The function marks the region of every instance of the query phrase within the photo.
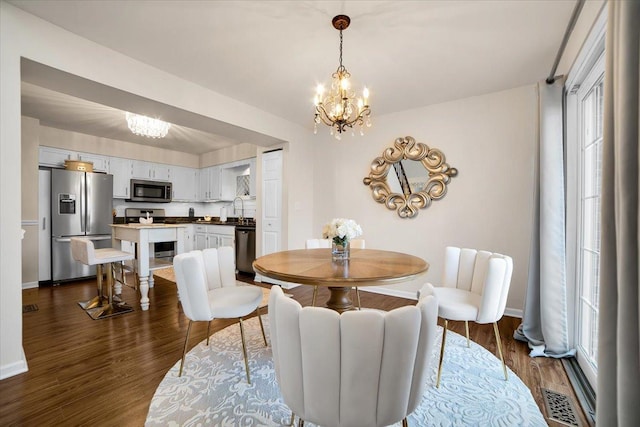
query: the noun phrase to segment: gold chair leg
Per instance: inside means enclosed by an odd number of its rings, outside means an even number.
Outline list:
[[[505,380],[508,380],[508,376],[506,367],[505,362],[503,357],[501,341],[498,327],[497,322],[494,322],[494,331],[495,333],[498,350],[503,369]]]
[[[97,279],[98,295],[100,299],[101,300],[102,300],[103,296],[103,267],[100,263],[96,265]],[[102,305],[101,301],[100,304],[98,305]]]
[[[437,376],[437,380],[436,387],[439,388],[441,376],[442,367],[443,363],[444,352],[446,340],[446,334],[448,326],[448,320],[444,318],[444,324],[442,340],[441,348],[440,357]]]
[[[264,341],[266,347],[268,347],[265,331],[263,324],[262,317],[261,319],[260,307],[257,307],[256,310],[257,316],[259,320],[260,325]]]
[[[242,318],[239,318],[239,322],[241,335],[242,345],[244,358],[246,374],[248,383],[251,384],[249,368],[248,363],[247,353],[245,340],[245,336]]]
[[[402,421],[402,427],[408,427],[408,422],[407,418],[404,418]]]
[[[98,295],[87,301],[81,302],[77,302],[82,309],[87,310],[103,306],[103,288],[102,265],[97,263],[96,268],[97,290],[97,294]]]
[[[295,413],[292,412],[290,422],[289,421],[289,426],[293,426],[294,425],[295,417]]]
[[[314,286],[314,288],[312,300],[312,306],[315,306],[318,290],[318,286]]]
[[[358,310],[361,310],[361,306],[360,295],[358,287],[355,287],[356,294],[357,298],[358,306]]]
[[[185,339],[183,353],[180,366],[179,373],[179,377],[181,377],[183,370],[184,363],[187,350],[188,343],[191,327],[193,322],[194,321],[190,320],[189,321],[187,332]]]
[[[466,336],[467,342],[467,346],[469,349],[470,345],[469,330],[469,326],[468,321],[465,321]]]
[[[206,345],[209,346],[210,332],[211,321],[208,322],[207,331],[207,340]]]
[[[302,419],[300,419],[299,423],[299,427],[303,427],[304,425],[304,420]]]

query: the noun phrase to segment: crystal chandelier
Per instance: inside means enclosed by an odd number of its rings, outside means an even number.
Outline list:
[[[166,136],[171,125],[171,124],[160,120],[145,116],[132,113],[126,112],[126,118],[128,126],[132,133],[142,136],[153,138],[162,138]]]
[[[351,76],[342,63],[343,30],[349,26],[350,18],[345,15],[337,15],[332,20],[333,27],[340,31],[340,47],[339,66],[332,76],[331,89],[325,94],[324,86],[318,85],[314,101],[315,105],[314,133],[317,133],[317,125],[322,122],[331,128],[331,133],[339,140],[346,127],[353,129],[354,125],[360,125],[360,134],[364,135],[363,126],[370,127],[370,110],[368,101],[369,91],[365,86],[361,97],[356,100],[355,93],[351,88],[349,79]]]

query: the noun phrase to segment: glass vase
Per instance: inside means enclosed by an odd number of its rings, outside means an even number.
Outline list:
[[[350,243],[349,241],[338,243],[332,240],[332,261],[341,261],[349,259],[350,251]]]

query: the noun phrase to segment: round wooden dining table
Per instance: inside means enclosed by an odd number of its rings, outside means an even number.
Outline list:
[[[330,296],[326,303],[327,307],[341,313],[355,308],[350,298],[350,291],[353,286],[359,287],[385,285],[407,281],[425,273],[429,269],[429,264],[421,258],[412,255],[396,252],[372,249],[351,249],[350,259],[342,261],[332,261],[331,249],[327,248],[319,249],[305,249],[285,251],[273,253],[257,258],[253,263],[254,270],[265,277],[292,283],[328,287],[330,291]]]

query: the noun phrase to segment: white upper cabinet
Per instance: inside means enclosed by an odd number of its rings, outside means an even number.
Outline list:
[[[257,173],[256,168],[256,158],[251,158],[253,159],[250,159],[250,196],[251,198],[255,198],[257,193],[256,190],[256,177]]]
[[[199,169],[155,163],[145,161],[106,156],[43,146],[39,146],[39,165],[57,168],[63,168],[66,160],[77,160],[93,163],[94,171],[113,174],[113,197],[117,199],[130,199],[130,179],[161,181],[167,181],[173,184],[173,200],[182,202],[207,201],[231,201],[238,196],[245,198],[255,198],[255,168],[256,162],[255,158]]]
[[[116,198],[126,199],[130,198],[130,181],[133,175],[133,160],[128,159],[113,157],[110,160],[110,172],[113,176],[113,197]]]
[[[168,165],[162,164],[152,164],[152,179],[160,181],[171,181],[172,179],[171,172],[173,167]]]
[[[210,200],[222,200],[221,195],[221,171],[220,166],[214,166],[209,168],[209,182]]]
[[[149,180],[152,179],[152,163],[144,161],[132,160],[132,178],[137,179]]]
[[[199,201],[212,201],[221,200],[220,195],[220,166],[214,166],[206,168],[200,169],[199,184],[200,182],[199,197]]]
[[[255,178],[255,171],[256,159],[252,158],[221,165],[222,170],[221,177],[221,200],[230,201],[236,197],[251,198],[255,198],[256,191]]]
[[[93,163],[93,168],[94,172],[101,172],[110,173],[110,157],[101,155],[79,152],[81,153],[77,153],[78,157],[78,160],[85,162],[89,162]]]
[[[204,201],[208,199],[209,189],[209,168],[204,168],[199,170],[198,181],[199,182],[198,189],[198,201]]]
[[[58,167],[64,167],[65,160],[76,160],[76,152],[60,149],[43,146],[39,146],[39,164],[43,166]]]
[[[171,166],[164,164],[157,164],[149,162],[136,160],[132,160],[133,164],[133,178],[136,179],[150,180],[165,181],[170,181],[171,177]]]
[[[198,200],[198,171],[192,168],[177,166],[173,166],[170,174],[173,187],[173,200],[180,201],[193,201]]]

